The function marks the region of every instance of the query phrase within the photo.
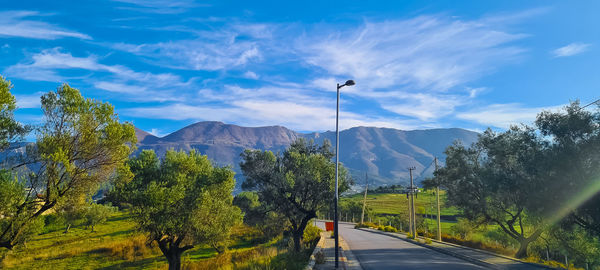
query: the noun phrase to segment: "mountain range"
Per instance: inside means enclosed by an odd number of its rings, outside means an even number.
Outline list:
[[[389,128],[365,127],[360,126],[340,131],[340,160],[353,176],[357,185],[364,183],[365,172],[369,175],[370,184],[378,185],[407,184],[409,180],[408,167],[414,167],[413,176],[417,182],[431,175],[434,169],[433,160],[437,156],[443,166],[445,148],[457,140],[468,146],[477,140],[478,133],[460,128],[417,130],[408,131]],[[335,132],[330,131],[319,133],[300,133],[281,126],[245,127],[213,121],[205,121],[190,125],[163,137],[157,137],[136,127],[136,134],[138,141],[138,151],[151,148],[161,157],[168,149],[187,150],[195,149],[208,156],[216,165],[223,166],[231,165],[236,172],[236,178],[239,186],[244,179],[239,169],[240,155],[245,149],[269,150],[275,152],[283,150],[298,138],[312,139],[321,145],[325,139],[335,145]]]

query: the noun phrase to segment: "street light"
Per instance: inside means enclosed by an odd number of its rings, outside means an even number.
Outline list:
[[[343,85],[337,84],[337,95],[336,118],[336,156],[335,189],[334,212],[334,227],[335,249],[335,268],[338,268],[339,264],[339,249],[338,226],[338,200],[339,196],[338,191],[338,178],[339,156],[339,109],[340,93],[340,89],[345,86],[352,86],[356,83],[352,80],[347,80]]]

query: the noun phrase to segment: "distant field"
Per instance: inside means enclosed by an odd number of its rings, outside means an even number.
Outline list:
[[[43,233],[26,242],[26,246],[10,251],[4,249],[0,250],[0,269],[166,269],[168,264],[166,260],[156,245],[149,247],[145,245],[146,237],[135,229],[135,225],[127,213],[120,212],[113,215],[106,224],[97,226],[95,233],[81,226],[73,227],[67,234],[63,233],[64,227],[58,225],[47,227]],[[281,253],[276,249],[277,240],[261,244],[256,242],[255,233],[249,227],[239,226],[235,228],[229,254],[244,253],[254,256],[262,254],[266,250],[274,257]],[[217,256],[216,252],[207,246],[199,246],[184,253],[182,259],[184,263],[209,261]],[[212,261],[210,265],[199,269],[211,269]],[[255,252],[256,248],[261,248],[261,252]]]
[[[380,193],[382,194],[368,194],[367,199],[367,206],[373,210],[378,215],[395,215],[399,214],[406,215],[408,212],[408,200],[405,194]],[[436,197],[433,192],[429,191],[427,192],[420,192],[415,201],[415,206],[417,213],[426,214],[436,214],[437,210],[436,205]],[[460,211],[454,207],[447,207],[445,204],[445,191],[440,191],[441,213],[442,216],[453,216],[460,215]],[[362,202],[364,194],[355,194],[350,196],[340,198],[341,202],[346,200]]]

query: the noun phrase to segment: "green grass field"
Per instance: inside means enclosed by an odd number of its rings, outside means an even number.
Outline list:
[[[134,223],[128,214],[120,212],[111,216],[106,223],[96,227],[94,233],[82,226],[72,227],[68,233],[64,234],[64,227],[59,224],[49,226],[45,228],[43,233],[32,238],[24,245],[9,251],[5,249],[0,250],[0,269],[166,269],[168,264],[166,260],[156,245],[147,247],[145,235],[137,231]],[[182,255],[183,264],[188,269],[214,269],[216,264],[226,269],[247,269],[259,265],[271,265],[280,261],[289,261],[289,255],[286,247],[281,247],[283,239],[277,238],[265,243],[259,241],[260,232],[246,226],[242,225],[234,228],[229,250],[226,254],[220,255],[213,249],[207,246],[197,246]],[[299,270],[307,263],[307,256],[296,256]],[[286,268],[297,269],[286,264]]]
[[[367,199],[367,206],[373,210],[375,214],[382,215],[408,214],[408,200],[405,194],[379,193],[381,194],[368,194]],[[436,198],[433,192],[427,191],[429,192],[420,192],[415,200],[415,206],[417,213],[431,213],[436,214]],[[445,191],[440,191],[441,213],[442,216],[450,216],[459,215],[460,211],[454,207],[448,207],[444,204],[445,198]],[[362,202],[363,198],[363,194],[356,194],[339,199],[342,201],[346,200]]]

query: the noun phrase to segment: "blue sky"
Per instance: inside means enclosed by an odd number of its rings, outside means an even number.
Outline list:
[[[4,3],[0,15],[0,73],[13,82],[19,108],[15,115],[21,121],[33,124],[42,120],[38,97],[65,82],[81,90],[85,96],[113,103],[122,121],[130,121],[140,128],[161,136],[198,121],[213,120],[246,126],[282,125],[297,131],[322,131],[335,129],[335,84],[353,78],[357,84],[342,89],[340,127],[371,126],[413,129],[452,127],[482,130],[489,126],[499,130],[520,122],[529,123],[542,109],[555,109],[577,99],[586,104],[599,98],[600,70],[600,1],[384,1],[230,1],[152,0],[99,0],[93,1],[13,1]]]

